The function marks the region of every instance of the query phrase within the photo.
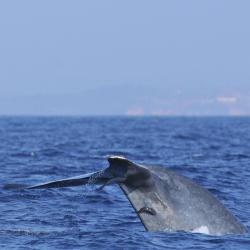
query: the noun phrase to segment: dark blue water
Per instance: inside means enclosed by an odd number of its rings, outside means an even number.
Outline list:
[[[227,208],[235,215],[250,229],[250,118],[126,118],[112,117],[72,118],[16,118],[6,117],[0,119],[0,169],[1,173],[0,204],[0,249],[137,249],[250,249],[250,235],[238,236],[215,237],[181,232],[171,233],[156,233],[146,232],[126,198],[117,186],[108,186],[102,191],[96,191],[93,186],[45,190],[32,190],[20,191],[3,189],[3,185],[9,183],[20,183],[33,184],[68,177],[98,170],[107,166],[106,156],[112,154],[122,155],[139,163],[152,164],[168,166],[200,183],[207,188],[224,203]]]

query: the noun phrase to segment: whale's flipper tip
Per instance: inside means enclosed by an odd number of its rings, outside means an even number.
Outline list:
[[[8,183],[10,184],[5,184],[3,187],[4,190],[22,190],[27,188],[28,186],[29,185],[21,184],[14,184]]]

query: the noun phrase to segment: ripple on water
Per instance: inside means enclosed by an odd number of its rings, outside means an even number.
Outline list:
[[[249,198],[250,182],[249,166],[250,162],[249,148],[250,130],[250,118],[134,118],[110,117],[66,118],[60,117],[40,118],[0,118],[0,131],[6,131],[0,134],[0,157],[1,179],[0,198],[0,249],[145,249],[249,249],[250,241],[249,233],[242,236],[213,237],[204,235],[179,232],[166,233],[160,232],[146,232],[130,205],[119,188],[111,186],[106,187],[99,193],[94,186],[58,189],[54,190],[22,190],[22,184],[29,185],[51,180],[69,177],[104,168],[108,165],[106,157],[113,154],[122,155],[140,163],[152,163],[157,165],[170,166],[174,170],[196,180],[220,199],[250,230],[250,202]]]

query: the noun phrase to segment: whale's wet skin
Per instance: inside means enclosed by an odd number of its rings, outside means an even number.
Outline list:
[[[249,232],[250,202],[249,198],[250,182],[249,166],[250,162],[250,118],[103,118],[15,118],[7,117],[0,119],[0,181],[2,185],[0,189],[0,249],[144,249],[249,249]],[[106,155],[123,155],[135,164],[147,171],[135,171],[130,169],[130,174],[124,177],[126,167],[119,170],[115,166],[109,175],[104,171],[110,167],[106,160]],[[83,178],[88,178],[87,184],[74,182],[80,186],[60,188],[24,189],[28,186],[79,175]],[[247,233],[234,232],[245,228]],[[198,188],[193,188],[197,184],[202,190]]]
[[[84,185],[89,183],[90,181],[94,184],[102,184],[101,188],[102,190],[106,185],[117,182],[131,203],[146,229],[150,231],[183,231],[210,234],[212,235],[239,234],[246,233],[246,228],[209,192],[189,179],[163,167],[142,166],[134,163],[125,158],[118,156],[108,157],[109,167],[99,172],[84,175],[37,185],[26,188],[29,189],[56,188]]]

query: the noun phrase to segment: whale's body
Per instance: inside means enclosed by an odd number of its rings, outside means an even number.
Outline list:
[[[204,233],[212,235],[241,234],[246,231],[245,227],[208,191],[188,178],[181,175],[167,168],[159,167],[138,165],[124,158],[115,156],[109,158],[109,167],[101,171],[72,178],[51,182],[30,187],[28,189],[45,188],[53,188],[82,185],[92,183],[105,185],[113,183],[117,183],[126,195],[147,231],[182,231]]]

